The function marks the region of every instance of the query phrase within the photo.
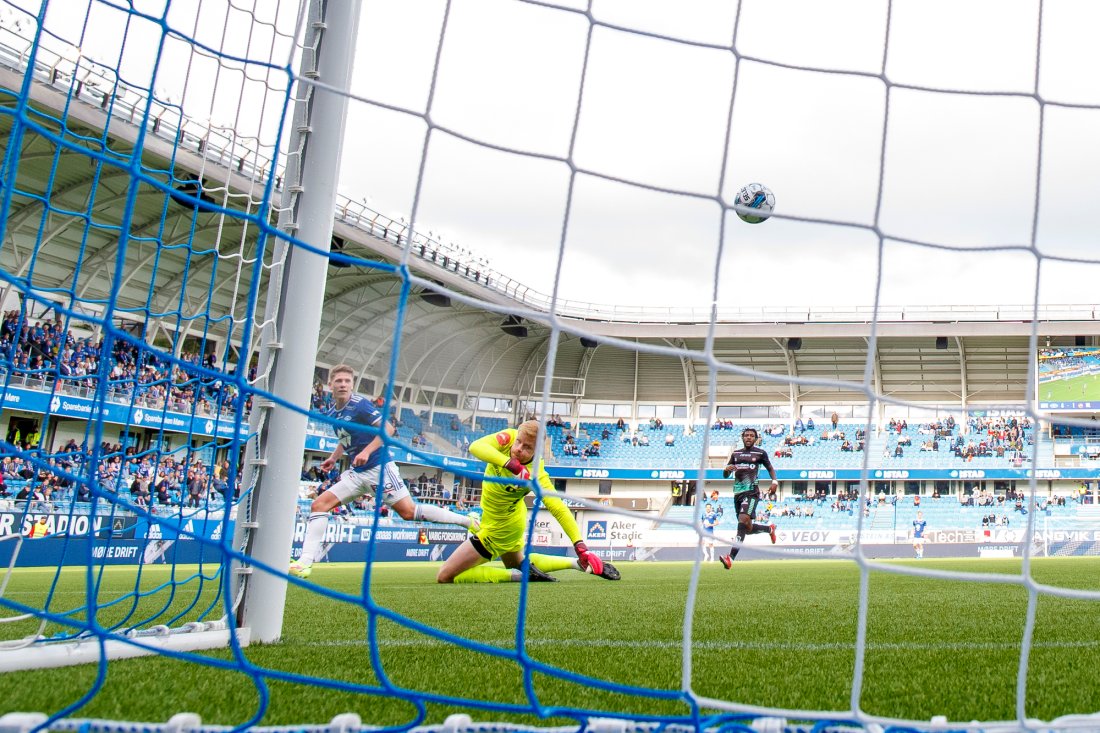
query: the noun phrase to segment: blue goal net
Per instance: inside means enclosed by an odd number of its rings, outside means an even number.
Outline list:
[[[0,360],[5,425],[0,492],[0,560],[4,568],[0,654],[3,670],[45,668],[155,653],[187,655],[189,650],[236,645],[231,566],[235,519],[257,483],[246,470],[257,428],[248,424],[267,367],[256,354],[275,260],[280,179],[280,146],[300,47],[294,34],[302,19],[296,3],[256,11],[225,4],[15,3],[0,5],[0,123],[3,145],[0,227],[3,231]],[[58,694],[49,712],[54,720],[80,710],[97,697],[100,684],[48,684]],[[223,36],[254,33],[254,46],[225,47]],[[6,695],[5,712],[26,709],[16,698]]]
[[[1066,224],[1088,207],[1098,101],[1073,70],[1090,64],[1095,13],[1066,3],[765,2],[709,3],[507,0],[0,0],[0,686],[0,730],[588,731],[597,733],[1097,730],[1100,725],[1089,669],[1100,638],[1096,513],[1082,494],[1059,505],[1052,488],[1094,480],[1095,432],[1086,419],[1099,358],[1079,343],[1040,346],[1039,321],[1092,322],[1095,230]],[[814,459],[783,474],[785,498],[759,494],[762,517],[746,540],[736,518],[749,500],[722,469],[748,425],[774,460]],[[503,497],[522,519],[522,554],[479,509]],[[804,405],[836,439],[785,446]],[[884,424],[891,409],[928,420],[959,412],[926,436]],[[1065,446],[1044,439],[1040,402],[1065,413]],[[950,481],[979,513],[932,502]],[[966,320],[992,324],[989,339],[966,349]],[[955,566],[942,547],[954,543],[985,559]],[[814,518],[814,482],[836,501]],[[999,434],[966,455],[962,434]],[[936,305],[961,290],[979,306]],[[1075,304],[1050,310],[1044,288]],[[684,500],[714,488],[712,503]]]

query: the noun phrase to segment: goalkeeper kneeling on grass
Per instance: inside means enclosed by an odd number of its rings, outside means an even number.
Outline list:
[[[529,484],[497,483],[494,479],[505,477],[530,482],[539,424],[528,420],[515,429],[509,429],[482,437],[470,445],[470,453],[487,464],[482,486],[480,530],[457,548],[445,562],[437,576],[438,583],[496,583],[521,581],[527,525],[527,508],[523,498],[533,490]],[[590,552],[581,538],[578,526],[569,508],[557,497],[550,478],[540,460],[536,477],[543,492],[542,503],[551,512],[573,544],[578,557],[572,558],[531,553],[528,579],[532,582],[557,580],[548,573],[560,570],[580,570],[612,581],[621,577],[615,566]],[[483,565],[496,556],[502,560],[504,568]]]

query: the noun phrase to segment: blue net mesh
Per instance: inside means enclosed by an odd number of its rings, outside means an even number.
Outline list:
[[[4,651],[42,656],[65,641],[98,657],[104,645],[152,649],[171,636],[228,629],[227,575],[236,505],[251,489],[241,483],[256,364],[251,362],[259,297],[271,256],[273,200],[278,174],[272,163],[289,94],[297,9],[270,26],[271,52],[283,48],[282,60],[236,59],[201,43],[194,26],[212,21],[219,10],[162,6],[149,15],[127,5],[46,3],[30,8],[4,3],[1,36],[4,60],[0,115],[4,138],[2,201],[4,312],[0,342],[3,403],[14,411],[4,442],[4,565],[30,561],[39,571],[6,578]],[[203,83],[185,82],[205,62],[260,78],[276,127],[255,116],[238,130],[185,119],[180,99],[214,85],[207,69]],[[50,712],[55,719],[81,709],[101,688],[104,666],[95,681]],[[257,22],[259,17],[224,6],[224,28]],[[235,86],[243,101],[256,93],[246,81]],[[131,566],[120,576],[116,564]]]
[[[523,582],[517,590],[436,586],[433,571],[381,562],[409,557],[438,560],[467,538],[463,527],[396,520],[380,502],[365,502],[330,520],[321,551],[338,561],[305,580],[246,553],[264,491],[300,491],[299,481],[265,483],[261,435],[270,435],[270,406],[306,413],[304,395],[275,394],[268,386],[287,333],[274,333],[287,251],[319,252],[331,258],[330,290],[349,265],[385,284],[383,302],[334,304],[329,321],[351,320],[340,308],[370,310],[374,345],[348,344],[344,354],[372,364],[373,379],[356,381],[397,429],[385,446],[412,464],[451,473],[467,488],[482,477],[480,462],[435,451],[423,433],[443,438],[454,451],[511,425],[505,418],[477,416],[473,428],[442,408],[424,416],[407,407],[406,382],[445,381],[402,351],[406,342],[439,335],[411,315],[413,294],[475,300],[413,273],[410,258],[432,264],[432,273],[486,289],[494,303],[479,303],[511,338],[538,324],[549,329],[546,374],[554,374],[558,346],[566,334],[557,314],[617,318],[529,290],[468,253],[414,233],[412,225],[341,197],[335,219],[386,246],[391,258],[366,256],[338,235],[325,245],[300,240],[283,221],[300,190],[285,171],[307,151],[295,146],[294,103],[310,106],[313,78],[299,78],[298,64],[317,55],[325,24],[296,3],[54,1],[0,3],[0,305],[0,396],[8,420],[1,445],[4,480],[0,508],[0,670],[61,666],[80,658],[86,667],[14,674],[0,715],[35,707],[46,714],[0,719],[15,730],[374,729],[472,730],[769,731],[917,730],[890,714],[892,689],[867,678],[904,679],[912,654],[891,665],[880,660],[899,651],[1001,653],[1000,677],[986,687],[1016,705],[987,730],[1017,730],[1026,719],[1028,667],[1040,601],[1060,599],[1094,611],[1096,590],[1042,584],[1025,572],[923,575],[975,583],[1011,609],[1023,632],[987,643],[947,637],[913,648],[868,633],[868,617],[910,612],[904,587],[882,593],[901,600],[882,609],[868,599],[886,572],[837,543],[839,592],[808,571],[799,582],[761,572],[752,577],[807,622],[839,626],[826,640],[790,640],[760,622],[761,607],[702,577],[700,566],[638,569],[629,606],[606,608],[594,603],[590,574],[573,576],[552,596]],[[555,154],[481,142],[397,104],[373,107],[423,118],[427,126],[409,219],[428,206],[429,146],[450,139],[563,169],[566,226],[584,216],[571,209],[574,188],[626,185],[667,200],[690,199],[714,215],[720,244],[735,206],[723,198],[728,160],[707,154],[716,190],[585,169],[577,163],[577,119]],[[287,579],[286,626],[280,644],[253,645],[240,625],[250,575]],[[711,333],[700,350],[606,338],[598,342],[655,355],[698,358],[713,402],[719,377],[758,376],[756,368],[726,364],[712,344],[715,310],[707,308]],[[687,479],[684,465],[704,468],[707,437],[674,425],[662,454],[631,467]],[[305,450],[325,456],[346,424],[330,414],[331,398],[319,384],[309,404]],[[787,379],[875,402],[867,364],[844,385],[826,375]],[[556,14],[591,35],[623,29],[590,11],[516,3]],[[702,548],[699,509],[680,508],[663,519],[691,536],[691,557]],[[831,692],[769,697],[773,672]],[[734,42],[682,44],[735,61],[758,61]],[[297,555],[308,527],[311,500],[303,496],[286,550]],[[539,516],[531,512],[526,548],[574,570],[562,548],[534,548]],[[1087,638],[1041,638],[1035,648],[1096,651]],[[731,96],[716,143],[729,149],[737,119]],[[1086,554],[1095,544],[1068,540],[1041,549],[1048,554]],[[548,412],[552,389],[526,389],[529,407]],[[702,285],[718,299],[721,245]],[[850,515],[837,524],[856,545],[864,520]],[[424,496],[450,502],[449,487],[414,482]],[[447,93],[440,75],[441,37],[428,96]],[[1087,711],[1050,727],[1096,728]],[[877,223],[843,223],[885,245]],[[680,42],[657,31],[627,30],[636,40]],[[443,34],[464,32],[447,4]],[[762,625],[762,641],[715,633],[718,626],[751,636]],[[180,710],[204,710],[154,725],[119,720],[164,720]],[[604,454],[644,455],[617,441]],[[730,535],[734,507],[726,497],[723,530]],[[896,89],[884,73],[854,74]],[[561,461],[582,477],[586,457]],[[559,252],[552,288],[565,281]],[[817,212],[818,223],[837,224],[830,212]],[[468,328],[456,318],[449,340]],[[563,430],[545,431],[560,448]],[[464,713],[505,722],[474,723]]]

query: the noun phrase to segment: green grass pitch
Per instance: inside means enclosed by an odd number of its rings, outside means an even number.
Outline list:
[[[1064,379],[1059,379],[1040,384],[1038,388],[1040,401],[1059,401],[1063,402],[1082,401],[1100,401],[1100,375],[1083,375]]]
[[[853,562],[827,560],[741,562],[729,572],[712,562],[701,569],[691,642],[691,688],[702,696],[763,706],[836,711],[848,709],[855,658],[860,573]],[[466,712],[475,719],[549,725],[570,724],[569,718],[487,710],[464,704],[427,703],[422,709],[399,694],[380,690],[381,681],[405,692],[526,706],[523,669],[513,660],[460,648],[383,617],[376,622],[381,668],[376,669],[367,643],[369,616],[359,607],[294,587],[289,592],[282,643],[245,648],[246,660],[258,667],[366,686],[367,694],[271,679],[265,725],[326,722],[340,712],[357,712],[367,724],[439,723],[449,713]],[[923,578],[878,571],[872,572],[862,708],[873,714],[919,720],[942,714],[954,721],[1015,719],[1015,694],[1028,593],[1021,585]],[[610,582],[573,572],[558,573],[562,582],[530,586],[526,618],[527,653],[536,661],[605,681],[673,693],[681,689],[683,620],[692,568],[690,563],[622,563],[622,582]],[[111,662],[99,693],[71,716],[159,722],[182,710],[199,713],[207,724],[240,724],[257,710],[259,695],[251,675],[160,657]],[[1100,689],[1095,663],[1100,657],[1100,602],[1040,595],[1027,681],[1026,715],[1042,719],[1097,711]],[[369,594],[377,604],[416,622],[504,650],[514,650],[520,589],[518,585],[441,586],[434,583],[435,564],[378,564]],[[0,711],[55,712],[73,703],[96,683],[97,665],[4,674]],[[684,701],[617,693],[535,672],[531,680],[541,705],[687,717],[691,711]],[[1051,558],[1032,561],[1035,580],[1056,588],[1100,590],[1100,558]],[[169,597],[167,589],[153,590],[169,576],[166,568],[144,569],[139,613],[213,599],[215,582],[195,594],[193,582]],[[363,565],[325,564],[316,567],[311,582],[360,597]],[[1018,573],[1020,560],[924,560],[918,567],[1003,574]],[[41,594],[53,571],[17,570],[5,596],[30,603]],[[108,568],[99,601],[133,588],[134,568]],[[53,602],[79,601],[84,575],[66,570]],[[28,632],[23,622],[0,626],[5,640]],[[213,659],[231,659],[228,650],[202,653]],[[105,621],[125,610],[114,605],[102,612]]]

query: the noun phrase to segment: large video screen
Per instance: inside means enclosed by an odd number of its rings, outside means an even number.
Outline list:
[[[1057,411],[1100,411],[1100,347],[1047,347],[1039,349],[1038,358],[1037,400],[1039,409]]]

